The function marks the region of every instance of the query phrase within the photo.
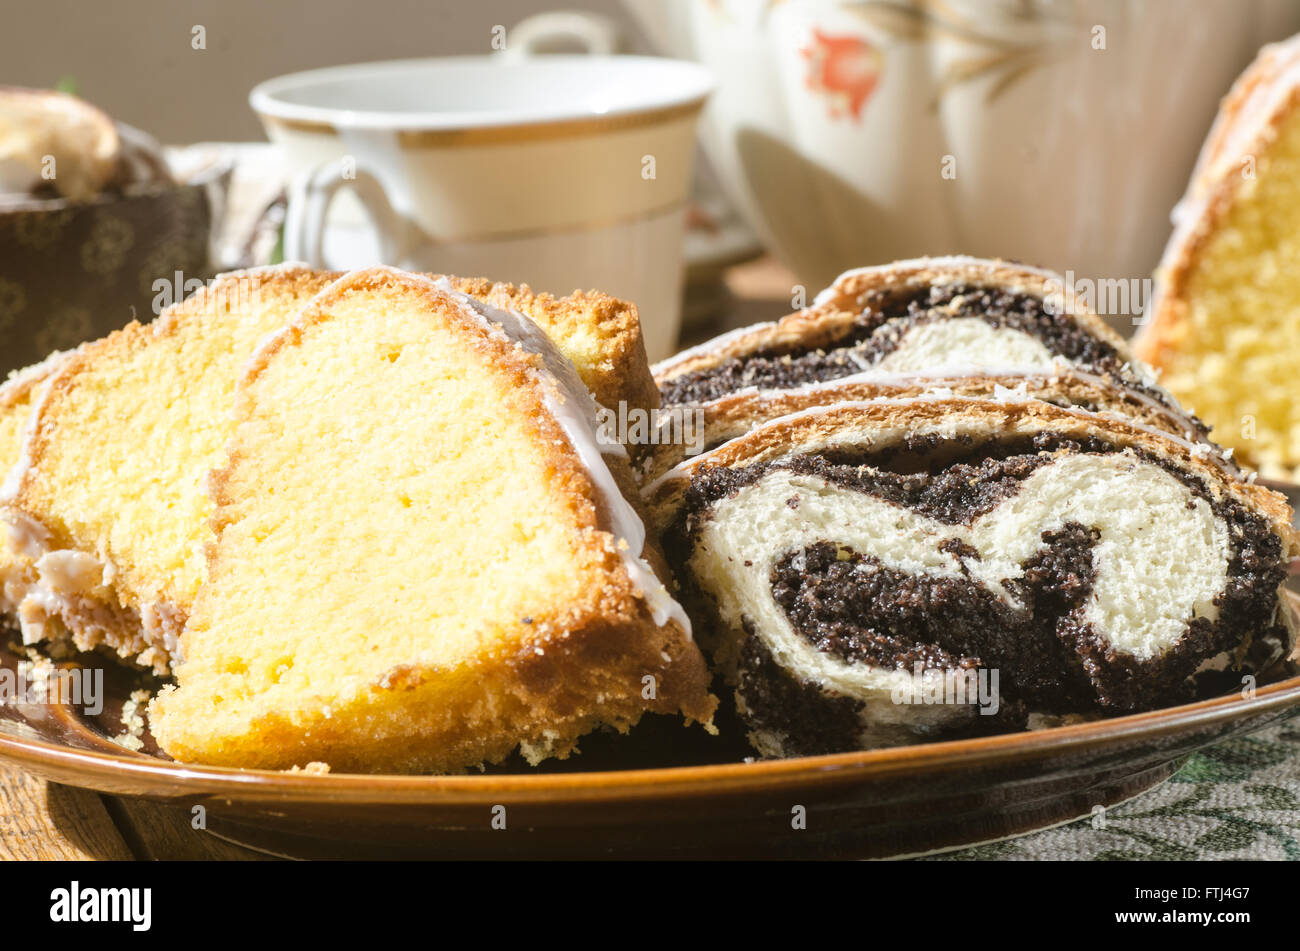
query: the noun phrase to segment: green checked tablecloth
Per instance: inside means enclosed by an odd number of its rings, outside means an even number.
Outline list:
[[[1232,859],[1300,860],[1300,720],[1299,716],[1252,735],[1229,740],[1194,754],[1170,781],[1101,815],[1011,840],[979,846],[934,857],[940,860],[1002,859],[1007,860],[1209,860]]]

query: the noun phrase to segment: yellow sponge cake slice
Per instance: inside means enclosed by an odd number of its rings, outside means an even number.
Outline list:
[[[203,483],[207,472],[223,460],[237,373],[262,338],[285,325],[307,300],[327,286],[335,276],[292,266],[227,274],[148,324],[135,323],[79,350],[61,364],[29,426],[24,460],[10,475],[3,498],[6,520],[40,570],[29,591],[20,592],[19,614],[26,642],[69,631],[79,649],[104,646],[165,672],[187,611],[202,581],[210,505]]]
[[[341,275],[292,264],[222,275],[200,292],[165,311],[152,325],[134,324],[82,348],[61,364],[31,425],[28,450],[0,496],[0,513],[22,545],[25,570],[10,589],[26,643],[70,634],[79,649],[105,648],[166,674],[190,608],[204,580],[211,505],[205,486],[206,473],[222,463],[231,428],[234,387],[242,367],[263,338],[289,324],[304,305]],[[446,278],[451,285],[530,314],[577,362],[582,383],[610,403],[643,407],[657,404],[657,394],[644,355],[634,306],[592,292],[559,299],[480,279]]]
[[[1300,188],[1300,36],[1265,47],[1223,101],[1186,194],[1174,212],[1175,228],[1158,269],[1158,289],[1149,315],[1134,341],[1135,354],[1161,371],[1160,382],[1211,427],[1215,440],[1235,450],[1238,458],[1267,477],[1293,479],[1300,477],[1300,393],[1295,370],[1300,357]]]
[[[594,428],[595,406],[570,365],[529,321],[457,293],[445,282],[377,267],[342,278],[257,353],[240,383],[229,463],[210,480],[216,504],[209,576],[185,630],[176,686],[161,692],[149,710],[153,732],[164,749],[178,760],[246,767],[284,768],[324,760],[336,771],[452,771],[500,759],[517,747],[532,762],[571,751],[578,737],[602,723],[624,728],[649,710],[708,720],[716,701],[707,693],[708,673],[683,615],[643,556],[644,526],[620,491],[632,478],[625,454],[600,450]]]

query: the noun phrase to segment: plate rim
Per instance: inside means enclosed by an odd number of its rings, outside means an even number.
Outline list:
[[[1038,730],[806,757],[636,769],[541,773],[426,775],[291,772],[178,763],[123,749],[121,755],[84,749],[0,732],[0,759],[27,768],[73,770],[78,780],[62,782],[110,791],[131,780],[152,783],[154,791],[119,793],[177,799],[196,797],[280,799],[338,805],[373,803],[426,803],[437,797],[450,804],[477,802],[487,793],[541,799],[562,792],[570,799],[630,796],[664,798],[691,792],[722,793],[753,789],[755,785],[779,786],[943,772],[975,765],[990,766],[1114,744],[1127,739],[1153,738],[1193,727],[1205,727],[1286,710],[1300,704],[1299,674],[1257,689],[1252,699],[1231,694],[1158,710]],[[83,782],[95,778],[103,785]]]

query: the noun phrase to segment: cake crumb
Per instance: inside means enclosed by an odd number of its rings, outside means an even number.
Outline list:
[[[331,772],[331,768],[328,763],[321,761],[312,761],[301,767],[295,765],[287,771],[291,773],[300,773],[318,775],[323,775]]]
[[[149,700],[151,695],[147,689],[139,689],[132,692],[123,704],[120,718],[125,732],[110,738],[113,742],[129,750],[138,751],[143,748],[143,736],[145,722],[142,710]]]
[[[137,752],[143,749],[143,740],[139,737],[127,732],[109,738],[112,742],[128,750]]]
[[[49,681],[56,671],[56,667],[50,658],[29,647],[23,650],[27,659],[18,661],[16,669],[17,676],[28,685],[28,695],[24,702],[35,703],[43,702],[49,695]]]

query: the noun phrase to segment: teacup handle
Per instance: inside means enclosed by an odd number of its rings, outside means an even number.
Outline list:
[[[525,18],[509,30],[501,57],[508,59],[519,59],[552,52],[566,44],[577,44],[586,55],[611,55],[620,52],[626,45],[624,33],[613,19],[597,14],[580,11],[553,11],[538,14]]]
[[[324,268],[323,243],[326,219],[331,205],[341,189],[349,187],[361,202],[371,220],[372,229],[378,237],[381,263],[400,265],[405,259],[413,241],[412,225],[395,210],[378,178],[348,157],[326,162],[296,177],[290,186],[284,231],[284,256],[286,260],[301,261],[315,268]]]

